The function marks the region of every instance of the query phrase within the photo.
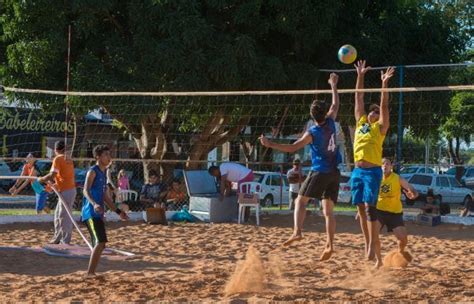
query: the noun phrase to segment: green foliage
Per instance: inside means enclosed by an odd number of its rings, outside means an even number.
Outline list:
[[[0,54],[6,54],[6,58],[0,57],[0,77],[3,85],[34,88],[64,90],[66,85],[67,27],[72,24],[71,89],[77,91],[180,91],[289,89],[327,88],[327,75],[317,73],[320,67],[343,68],[336,60],[337,49],[343,44],[351,43],[358,49],[361,58],[367,58],[372,65],[457,62],[470,39],[469,17],[465,12],[473,8],[470,1],[443,1],[442,5],[435,1],[368,1],[348,0],[324,1],[256,0],[242,1],[220,0],[144,0],[107,0],[67,2],[0,0]],[[199,133],[211,117],[223,111],[232,116],[226,125],[231,128],[243,117],[252,115],[251,125],[260,133],[278,125],[286,108],[290,104],[288,119],[283,124],[283,133],[290,133],[301,126],[308,117],[309,98],[291,97],[262,98],[254,97],[163,98],[157,97],[70,98],[69,103],[78,115],[101,105],[128,129],[136,129],[144,122],[159,121],[171,112],[173,133],[183,132]],[[437,95],[432,104],[424,103],[431,111],[412,108],[417,100],[407,101],[407,111],[427,114],[404,122],[420,134],[433,132],[432,126],[419,126],[419,122],[440,119],[447,110],[447,101],[450,95]],[[406,85],[432,85],[436,82],[445,83],[450,74],[434,75],[429,74],[406,80]],[[341,122],[353,125],[353,97],[341,98]],[[45,107],[59,107],[65,100],[21,96]],[[341,87],[354,87],[355,78],[341,79]],[[379,74],[373,73],[371,82],[379,86]],[[391,115],[397,115],[395,103]],[[422,100],[433,97],[425,95]]]
[[[463,139],[469,145],[474,128],[474,92],[460,92],[455,94],[450,103],[450,115],[445,121],[441,128],[443,132],[448,139],[459,138]]]

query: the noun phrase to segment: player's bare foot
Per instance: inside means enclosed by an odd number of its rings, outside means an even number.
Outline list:
[[[302,240],[303,238],[301,234],[293,234],[288,240],[283,243],[283,246],[290,246],[292,243]]]
[[[368,253],[367,251],[367,256],[366,256],[368,261],[371,261],[375,259],[375,252],[371,249],[369,247]]]
[[[330,259],[331,255],[332,257],[333,250],[330,248],[326,248],[323,252],[320,257],[320,261],[324,261]]]
[[[105,278],[103,274],[89,273],[88,272],[85,276],[85,278],[90,279],[92,279],[100,281],[105,281]]]
[[[382,267],[383,266],[383,262],[381,261],[377,261],[374,267],[376,269],[378,269]]]

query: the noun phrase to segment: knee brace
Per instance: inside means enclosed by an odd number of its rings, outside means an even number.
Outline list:
[[[368,221],[372,222],[377,220],[377,210],[375,206],[366,206],[365,209]]]

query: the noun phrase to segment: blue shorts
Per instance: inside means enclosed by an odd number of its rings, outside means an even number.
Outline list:
[[[367,203],[374,206],[376,205],[378,198],[379,191],[383,174],[381,167],[375,167],[371,168],[355,168],[352,173],[351,180],[352,204],[355,205],[363,203]]]
[[[38,212],[43,210],[44,209],[47,202],[49,192],[43,191],[39,193],[37,193],[35,194],[36,198],[36,211]]]

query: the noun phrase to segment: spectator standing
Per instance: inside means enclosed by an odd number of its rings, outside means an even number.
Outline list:
[[[289,183],[289,199],[290,197],[289,204],[289,209],[294,211],[294,207],[295,201],[298,195],[301,185],[301,184],[304,180],[304,175],[302,171],[300,159],[296,159],[294,160],[293,161],[293,167],[287,172],[287,176]]]

